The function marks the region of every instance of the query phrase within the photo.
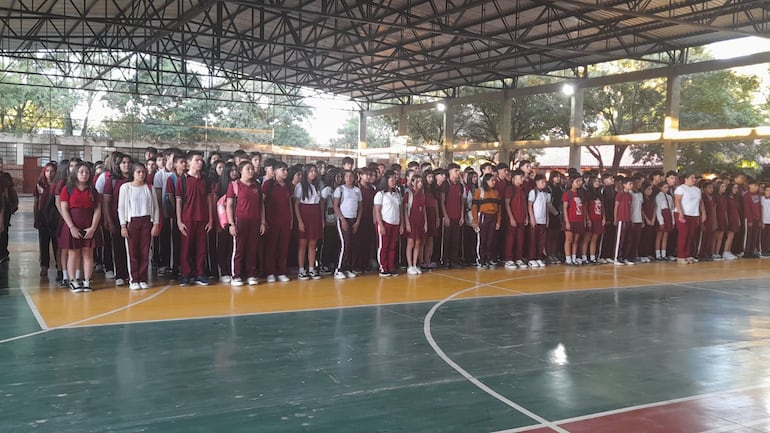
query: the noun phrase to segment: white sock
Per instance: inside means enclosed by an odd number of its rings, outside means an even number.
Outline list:
[[[69,277],[67,269],[62,271],[63,275],[63,280],[69,280]]]
[[[309,272],[313,272],[315,271],[315,267],[310,267],[308,268]]]
[[[596,257],[595,255],[591,255],[590,258],[590,260],[594,261],[595,259],[596,261]]]
[[[662,250],[661,251],[661,257],[663,258],[667,257],[667,254],[665,249],[664,249]]]
[[[576,255],[571,255],[571,261],[574,263],[576,263]]]
[[[80,280],[82,276],[81,272],[82,271],[78,269],[76,272],[76,279]]]

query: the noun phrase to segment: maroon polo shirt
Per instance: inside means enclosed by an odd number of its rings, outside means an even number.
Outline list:
[[[286,181],[282,187],[276,180],[271,179],[265,182],[262,187],[265,206],[266,221],[269,227],[286,226],[291,224],[292,218],[290,200],[294,189],[290,182]]]
[[[239,180],[228,184],[226,195],[227,199],[236,199],[235,215],[236,219],[261,222],[262,193],[260,189],[260,185],[255,182],[249,185]],[[235,187],[237,182],[238,192],[236,198]]]
[[[184,203],[181,212],[182,222],[209,222],[209,214],[208,189],[206,183],[206,179],[201,176],[196,176],[186,175],[184,177],[186,185],[183,187],[183,177],[177,177],[176,185],[174,189],[175,193],[175,197],[182,198]]]
[[[443,184],[443,191],[445,195],[445,204],[447,215],[450,219],[459,220],[463,215],[464,206],[462,198],[464,185],[461,182],[455,183],[448,181]]]

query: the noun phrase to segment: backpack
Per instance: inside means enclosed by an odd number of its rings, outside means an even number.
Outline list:
[[[216,205],[217,215],[219,222],[220,227],[224,229],[229,225],[227,214],[227,195],[226,193],[216,201]],[[239,190],[238,181],[232,181],[235,196],[234,201],[234,207],[235,207]]]
[[[167,190],[163,196],[163,200],[164,212],[171,218],[176,218],[175,209],[175,196],[170,198]],[[186,201],[186,175],[181,176],[182,191],[181,195],[182,201],[182,206],[183,208]],[[176,173],[174,171],[170,176],[175,189],[178,177]],[[171,202],[173,198],[174,202]]]
[[[48,200],[45,204],[42,210],[42,216],[43,222],[45,226],[52,230],[58,228],[59,224],[61,220],[61,216],[56,206],[55,201],[55,195],[51,193]]]

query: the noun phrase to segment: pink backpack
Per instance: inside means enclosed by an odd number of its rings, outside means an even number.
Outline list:
[[[226,193],[217,200],[216,207],[219,224],[222,229],[225,229],[229,223],[227,216],[227,195]],[[234,181],[230,183],[234,184],[233,185],[234,193],[236,197],[234,200],[234,208],[236,202],[239,189],[238,185],[238,181]]]

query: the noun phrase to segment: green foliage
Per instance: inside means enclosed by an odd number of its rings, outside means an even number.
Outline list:
[[[397,134],[397,117],[386,115],[367,118],[367,148],[384,148],[390,146],[390,138]],[[358,144],[359,114],[355,113],[351,113],[342,127],[336,132],[341,136],[330,141],[333,147],[340,148],[346,148],[353,149],[357,148]]]

